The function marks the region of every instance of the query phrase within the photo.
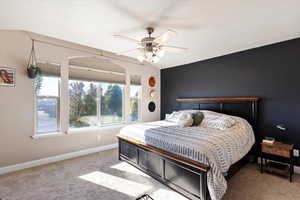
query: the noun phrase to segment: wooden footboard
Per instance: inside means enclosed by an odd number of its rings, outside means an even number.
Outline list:
[[[176,155],[169,152],[158,149],[152,146],[141,143],[131,139],[125,138],[127,137],[118,136],[119,142],[119,159],[124,160],[129,163],[136,167],[157,180],[162,183],[168,186],[172,189],[180,193],[190,199],[195,200],[210,200],[210,198],[207,186],[207,172],[209,171],[210,167],[204,164],[182,157]]]

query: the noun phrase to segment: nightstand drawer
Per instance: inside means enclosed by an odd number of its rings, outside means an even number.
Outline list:
[[[280,156],[288,158],[290,158],[290,151],[288,149],[284,148],[277,147],[270,145],[262,145],[262,152],[271,154]]]

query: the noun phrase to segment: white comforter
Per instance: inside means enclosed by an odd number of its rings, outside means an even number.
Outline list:
[[[220,200],[226,192],[227,187],[227,183],[223,175],[223,173],[227,172],[230,166],[239,160],[249,152],[255,141],[255,140],[252,128],[246,120],[238,117],[233,117],[237,122],[234,126],[223,131],[217,129],[205,128],[200,126],[183,128],[178,126],[174,123],[166,121],[160,121],[145,123],[135,124],[124,127],[120,132],[120,135],[142,142],[173,153],[182,156],[186,157],[205,164],[208,164],[211,168],[208,173],[208,187],[212,200]]]

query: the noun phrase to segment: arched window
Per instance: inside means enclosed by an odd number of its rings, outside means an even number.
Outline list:
[[[69,119],[69,128],[76,128],[96,126],[103,126],[121,123],[124,121],[124,88],[126,76],[125,69],[107,60],[100,59],[96,57],[82,57],[78,58],[72,58],[69,62],[69,102],[70,106]]]

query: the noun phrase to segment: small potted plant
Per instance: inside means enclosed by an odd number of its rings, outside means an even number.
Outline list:
[[[36,65],[30,64],[30,65],[27,69],[27,73],[29,78],[31,79],[35,79],[37,76],[41,75],[41,69]]]
[[[32,47],[30,55],[29,60],[27,67],[27,74],[30,79],[34,79],[34,86],[36,93],[40,89],[42,82],[42,70],[37,66],[37,62],[35,54],[34,45],[34,41],[32,41]]]

